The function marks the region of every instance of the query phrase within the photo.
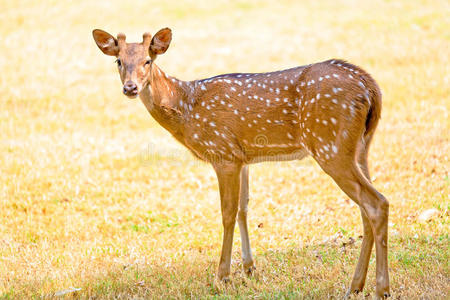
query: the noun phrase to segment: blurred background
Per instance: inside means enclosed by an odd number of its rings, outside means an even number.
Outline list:
[[[256,277],[250,280],[240,273],[240,240],[236,230],[233,257],[234,282],[230,287],[217,287],[212,283],[220,249],[222,233],[218,190],[214,173],[209,166],[196,160],[155,123],[139,100],[131,101],[121,94],[121,85],[113,58],[101,54],[92,38],[92,29],[100,28],[114,35],[124,31],[128,41],[140,42],[145,31],[154,32],[168,26],[174,31],[171,47],[155,61],[165,72],[185,81],[232,72],[263,72],[283,69],[333,58],[342,58],[362,67],[374,76],[383,91],[383,114],[369,155],[374,184],[391,202],[390,234],[391,238],[390,260],[393,294],[409,299],[416,297],[443,298],[449,294],[448,237],[449,177],[449,111],[450,5],[448,1],[361,1],[353,0],[287,1],[18,1],[2,0],[0,4],[0,104],[0,298],[54,296],[59,290],[74,295],[70,287],[80,288],[76,295],[99,297],[264,297],[321,297],[341,296],[349,282],[359,253],[361,229],[359,210],[309,158],[300,162],[259,164],[251,167],[250,235],[258,268]],[[366,295],[374,291],[374,266],[371,260]]]

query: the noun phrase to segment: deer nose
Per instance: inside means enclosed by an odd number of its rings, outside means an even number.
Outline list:
[[[136,96],[138,92],[137,87],[137,86],[134,82],[130,81],[127,81],[124,86],[123,89],[123,93],[128,96]]]

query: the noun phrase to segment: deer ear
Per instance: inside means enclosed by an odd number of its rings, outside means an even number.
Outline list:
[[[159,55],[165,53],[169,46],[171,41],[172,37],[171,29],[167,28],[166,28],[159,30],[152,39],[151,44],[150,42],[149,52],[151,56]]]
[[[107,55],[113,56],[117,56],[119,52],[119,49],[118,42],[113,36],[108,33],[104,31],[99,29],[95,29],[92,33],[95,41],[97,45],[102,52]]]

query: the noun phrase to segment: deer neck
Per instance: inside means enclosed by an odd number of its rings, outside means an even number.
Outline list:
[[[140,94],[140,98],[153,118],[163,127],[167,130],[178,140],[182,142],[183,139],[184,127],[186,117],[185,113],[187,110],[186,104],[191,97],[190,96],[193,92],[190,88],[190,83],[182,81],[170,76],[166,75],[157,65],[153,64],[149,76],[148,84],[144,88]]]

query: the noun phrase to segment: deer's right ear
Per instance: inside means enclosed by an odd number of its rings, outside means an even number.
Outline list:
[[[117,39],[116,39],[111,35],[108,33],[104,31],[99,29],[95,29],[92,33],[95,41],[97,45],[102,52],[107,55],[113,56],[117,56],[119,52],[119,48]]]

